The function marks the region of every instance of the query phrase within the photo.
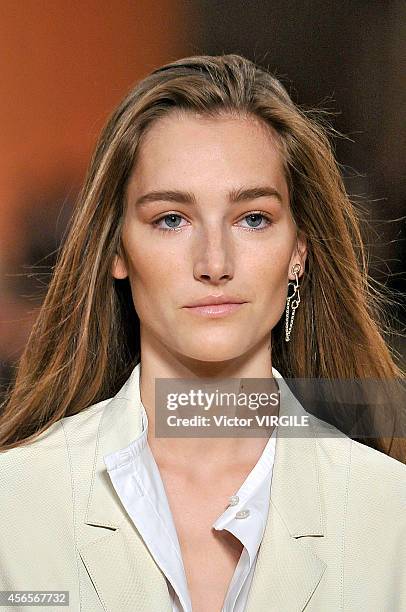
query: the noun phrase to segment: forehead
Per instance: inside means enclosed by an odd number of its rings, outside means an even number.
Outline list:
[[[151,141],[165,130],[178,129],[182,126],[197,129],[210,130],[210,128],[216,129],[227,126],[231,129],[237,127],[257,133],[262,132],[263,137],[278,140],[278,135],[275,129],[263,119],[252,113],[246,113],[230,110],[220,110],[217,112],[207,113],[175,108],[164,115],[154,120],[146,130],[144,136],[144,142]]]
[[[213,117],[193,112],[175,110],[153,122],[142,136],[137,154],[137,158],[129,183],[129,190],[157,187],[156,182],[162,183],[161,187],[176,187],[175,183],[200,179],[201,182],[217,180],[239,182],[271,179],[277,183],[285,180],[283,151],[280,137],[273,128],[254,115],[241,115],[226,113]]]

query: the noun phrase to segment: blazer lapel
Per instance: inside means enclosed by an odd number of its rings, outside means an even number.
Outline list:
[[[277,433],[275,460],[271,488],[271,501],[264,536],[258,553],[258,557],[247,605],[247,612],[257,612],[262,609],[271,612],[279,612],[283,610],[302,611],[315,592],[327,567],[326,563],[318,557],[309,545],[309,537],[323,537],[325,533],[324,517],[318,472],[315,434],[309,417],[310,426],[303,427],[279,426]],[[280,415],[310,416],[296,399],[283,379],[278,377],[277,380],[280,391]]]
[[[84,522],[87,527],[78,546],[79,553],[105,610],[111,612],[126,610],[171,612],[172,606],[165,578],[121,503],[110,480],[103,458],[107,454],[127,447],[141,432],[141,414],[139,382],[140,368],[138,363],[120,391],[104,408],[98,431],[93,466],[93,471]],[[316,447],[312,426],[300,428],[278,427],[269,513],[246,608],[247,612],[293,610],[302,611],[315,591],[327,566],[313,551],[307,541],[308,537],[324,537],[324,520],[321,495],[319,487]],[[280,391],[280,415],[309,416],[279,374],[277,380]]]
[[[93,467],[93,475],[88,495],[87,508],[84,521],[87,526],[78,547],[79,553],[105,610],[112,612],[120,610],[137,610],[137,612],[148,612],[155,610],[170,612],[172,607],[165,577],[155,562],[139,533],[128,515],[114,489],[103,460],[105,455],[128,446],[141,432],[141,412],[139,382],[140,364],[138,364],[120,391],[104,408],[98,431]]]

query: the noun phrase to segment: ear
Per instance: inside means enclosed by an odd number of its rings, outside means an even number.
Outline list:
[[[305,236],[302,232],[298,232],[297,236],[296,245],[291,258],[289,265],[289,279],[294,280],[295,276],[292,272],[292,268],[295,264],[299,263],[301,267],[300,271],[298,273],[298,277],[302,276],[304,272],[307,255],[307,240]]]
[[[117,279],[123,279],[127,277],[128,275],[128,271],[125,263],[123,257],[116,253],[113,261],[111,270],[112,272],[112,276]]]

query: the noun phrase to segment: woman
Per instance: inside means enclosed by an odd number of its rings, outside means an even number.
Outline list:
[[[230,612],[372,610],[406,610],[405,473],[403,440],[377,439],[374,449],[353,440],[305,411],[282,377],[393,379],[402,375],[381,335],[377,293],[369,288],[358,217],[346,193],[324,127],[293,104],[282,85],[268,73],[239,55],[189,57],[161,67],[138,84],[113,114],[101,135],[45,300],[25,350],[1,420],[1,473],[0,586],[4,590],[68,591],[70,610]],[[239,391],[241,379],[260,379],[279,394],[278,413],[307,418],[309,425],[301,435],[281,435],[279,426],[266,436],[176,437],[156,435],[154,384],[158,378],[216,382],[226,378]]]

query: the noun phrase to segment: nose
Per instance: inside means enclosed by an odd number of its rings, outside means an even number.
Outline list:
[[[233,246],[230,237],[218,227],[215,229],[211,229],[202,233],[196,237],[195,250],[196,255],[194,259],[194,277],[198,280],[218,284],[233,279]]]

